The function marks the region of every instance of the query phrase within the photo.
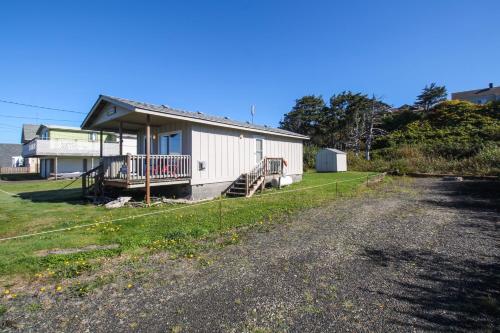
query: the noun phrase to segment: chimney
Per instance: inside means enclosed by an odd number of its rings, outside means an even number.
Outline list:
[[[493,83],[489,83],[489,89],[492,89],[493,87]]]

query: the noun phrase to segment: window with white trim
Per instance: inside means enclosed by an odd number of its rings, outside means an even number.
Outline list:
[[[256,138],[256,153],[255,151],[256,157],[256,163],[260,162],[263,159],[264,155],[264,140],[261,138]]]
[[[164,133],[160,134],[159,139],[159,153],[163,155],[182,155],[182,131],[174,131],[176,132]]]

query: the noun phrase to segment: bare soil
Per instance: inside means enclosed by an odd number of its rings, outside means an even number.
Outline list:
[[[246,233],[238,244],[215,250],[198,260],[167,260],[161,255],[127,268],[135,283],[126,287],[123,277],[81,298],[64,294],[54,299],[41,301],[39,307],[31,306],[37,298],[12,300],[9,308],[2,318],[3,329],[8,331],[79,332],[273,332],[378,331],[500,331],[500,244],[499,183],[488,181],[445,182],[438,179],[423,178],[377,186],[371,193],[360,197],[338,200],[324,207],[304,211],[288,222],[255,229]]]

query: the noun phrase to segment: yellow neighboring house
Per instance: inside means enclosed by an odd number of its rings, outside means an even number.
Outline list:
[[[23,144],[23,150],[22,154],[24,158],[39,158],[40,162],[39,168],[40,174],[43,178],[59,178],[74,177],[99,165],[100,147],[100,135],[99,131],[83,130],[77,127],[73,127],[57,125],[39,125],[34,138]],[[119,134],[110,132],[103,132],[103,156],[111,156],[120,154]],[[122,154],[137,154],[137,139],[135,135],[127,134],[123,134]]]

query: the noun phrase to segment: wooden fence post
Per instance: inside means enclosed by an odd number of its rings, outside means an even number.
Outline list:
[[[219,200],[219,226],[222,227],[222,195],[220,195]]]

